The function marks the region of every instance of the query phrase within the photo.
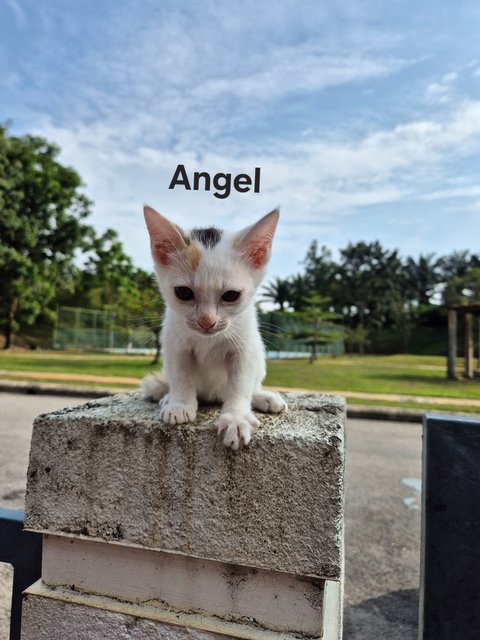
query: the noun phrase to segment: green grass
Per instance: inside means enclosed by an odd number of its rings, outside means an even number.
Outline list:
[[[100,389],[102,388],[111,389],[118,392],[138,389],[138,383],[113,382],[82,380],[57,379],[53,380],[50,378],[41,376],[33,378],[27,376],[17,375],[16,376],[6,374],[4,375],[0,375],[0,381],[8,380],[14,382],[27,382],[31,384],[42,383],[55,386],[59,385],[63,386],[68,385],[76,387],[80,387]],[[138,378],[139,383],[142,378]]]
[[[446,399],[441,405],[418,404],[407,401],[398,402],[383,400],[351,399],[350,404],[362,404],[432,409],[480,412],[480,408],[469,405],[468,399],[480,400],[480,381],[447,380],[445,374],[445,358],[434,356],[414,356],[410,355],[370,356],[346,356],[321,358],[311,366],[307,360],[273,360],[268,363],[267,385],[304,388],[327,391],[379,393],[415,396],[429,396]],[[141,378],[147,373],[158,368],[151,366],[151,356],[116,355],[92,353],[62,352],[40,352],[0,352],[0,370],[4,371],[2,378],[8,378],[11,371],[77,374],[91,374],[100,376]],[[121,383],[59,380],[54,381],[43,378],[44,381],[90,386],[116,386],[124,388],[136,386]],[[448,398],[459,398],[466,401],[460,406],[449,404]],[[14,377],[19,380],[28,378]]]
[[[399,402],[382,400],[372,400],[368,398],[353,398],[348,400],[348,406],[359,405],[373,407],[386,407],[406,409],[411,409],[424,412],[465,413],[480,414],[480,408],[477,406],[468,405],[468,400],[465,401],[465,404],[450,404],[446,401],[438,404],[431,404],[426,401],[421,403],[404,401]]]
[[[0,370],[11,370],[35,372],[85,374],[104,376],[135,377],[140,378],[153,369],[150,364],[152,360],[152,356],[120,356],[108,354],[78,354],[74,352],[22,352],[4,354],[0,352]]]
[[[266,385],[307,388],[322,390],[355,391],[373,393],[380,393],[472,399],[480,399],[480,380],[461,380],[455,381],[447,380],[445,372],[445,363],[440,367],[442,359],[435,361],[435,357],[429,356],[424,359],[417,356],[410,358],[403,356],[393,357],[387,356],[367,357],[363,358],[356,357],[352,359],[338,358],[319,359],[316,363],[310,364],[306,361],[272,361],[269,365],[266,381]],[[421,368],[426,365],[430,366],[439,364],[438,368]]]

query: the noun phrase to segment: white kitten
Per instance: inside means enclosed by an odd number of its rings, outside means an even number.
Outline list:
[[[195,420],[198,401],[224,403],[216,425],[225,445],[235,450],[249,442],[259,423],[252,411],[252,407],[260,411],[279,413],[287,408],[279,394],[262,389],[261,384],[266,372],[264,347],[259,333],[254,302],[254,294],[263,277],[270,255],[272,241],[279,216],[278,210],[272,211],[255,224],[237,233],[230,233],[213,228],[184,231],[149,207],[144,207],[144,213],[150,237],[156,275],[166,306],[162,335],[164,374],[146,376],[142,384],[145,396],[160,402],[160,416],[167,423],[175,425]]]

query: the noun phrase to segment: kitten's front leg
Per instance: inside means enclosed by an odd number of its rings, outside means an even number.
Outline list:
[[[220,415],[215,424],[218,434],[222,436],[224,445],[234,450],[238,450],[240,446],[245,446],[249,444],[252,435],[258,428],[260,424],[251,409],[251,403],[255,382],[251,364],[254,354],[237,354],[235,360],[231,361],[228,366],[229,379],[227,393]]]
[[[279,394],[275,392],[259,388],[253,395],[252,400],[252,405],[256,410],[268,413],[281,413],[287,409],[287,404]]]
[[[235,409],[227,412],[224,407],[221,414],[215,423],[217,429],[217,433],[222,436],[224,445],[234,450],[238,450],[240,446],[247,446],[251,440],[251,436],[258,428],[260,424],[250,409],[244,410]]]
[[[193,379],[190,374],[192,367],[192,359],[189,353],[181,352],[171,353],[165,362],[165,371],[169,387],[169,391],[160,401],[159,405],[161,419],[168,424],[180,424],[195,421],[198,405],[196,394],[196,390]]]

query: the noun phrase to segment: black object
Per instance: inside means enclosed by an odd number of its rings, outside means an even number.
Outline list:
[[[23,530],[24,512],[5,509],[0,509],[0,562],[12,564],[14,571],[10,631],[10,640],[20,640],[21,626],[21,616],[22,592],[41,577],[42,538],[41,534]]]
[[[423,438],[422,523],[422,549],[420,603],[420,637],[424,640],[478,640],[480,636],[480,421],[461,417],[428,415],[424,417]]]

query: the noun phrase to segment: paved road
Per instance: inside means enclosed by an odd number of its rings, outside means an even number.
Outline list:
[[[420,537],[420,511],[419,480],[421,476],[421,424],[350,420],[347,425],[346,506],[346,535],[345,640],[417,640]]]
[[[355,420],[349,420],[347,427],[346,576],[345,601],[345,640],[416,640],[418,598],[420,519],[418,486],[421,470],[421,427],[417,424]],[[33,418],[40,413],[82,403],[77,398],[0,393],[0,507],[23,509],[23,504],[30,435]]]

